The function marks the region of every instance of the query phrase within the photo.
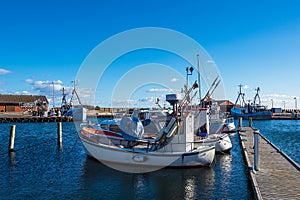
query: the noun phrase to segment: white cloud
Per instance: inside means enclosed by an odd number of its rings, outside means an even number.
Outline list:
[[[65,88],[65,93],[68,94],[72,91],[72,88],[63,86],[63,82],[60,80],[51,81],[47,80],[46,81],[40,80],[36,81],[32,79],[26,79],[25,82],[31,85],[31,90],[32,88],[33,92],[43,95],[45,95],[50,101],[53,97],[53,93],[54,91],[54,95],[57,102],[61,102],[58,99],[62,98],[62,89]],[[22,91],[21,93],[19,92],[18,94],[31,94],[30,92],[26,91]]]
[[[36,91],[38,91],[42,93],[49,94],[49,93],[53,93],[53,91],[54,89],[54,92],[61,91],[63,87],[62,85],[62,81],[58,80],[56,81],[36,81],[28,82],[32,85],[32,89]]]
[[[21,92],[15,92],[15,94],[22,95],[29,95],[33,94],[27,91],[23,91]]]
[[[27,91],[22,91],[21,93],[25,95],[31,95],[31,93]]]
[[[76,91],[77,93],[80,98],[89,98],[91,99],[95,97],[95,91],[91,90],[93,89],[85,88],[77,88]]]
[[[300,106],[300,96],[294,96],[283,94],[278,94],[274,93],[272,94],[266,94],[261,97],[261,101],[263,105],[267,105],[269,109],[270,108],[272,107],[272,100],[273,102],[273,107],[280,108],[293,109],[295,108],[295,103],[296,103],[294,98],[296,97],[297,105],[298,103],[297,107],[299,110]]]
[[[25,82],[28,83],[32,83],[35,82],[31,79],[26,79]]]
[[[175,92],[175,90],[167,88],[153,88],[146,90],[147,93],[151,93],[162,92]]]
[[[113,99],[111,103],[112,103],[111,106],[114,107],[124,107],[128,108],[137,107],[146,107],[150,108],[153,107],[157,107],[156,103],[156,99],[158,98],[152,97],[145,97],[147,98],[135,99],[122,100],[118,99]],[[161,104],[165,101],[162,99],[160,99],[160,102]]]
[[[246,90],[250,88],[248,85],[244,85],[243,88],[244,89]]]
[[[138,102],[135,100],[129,100],[131,99],[127,100],[113,99],[111,103],[112,103],[112,107],[132,107]]]
[[[9,73],[13,73],[11,71],[1,68],[0,69],[0,75],[8,74]]]
[[[174,77],[174,78],[171,79],[171,82],[176,82],[180,79],[178,79]]]

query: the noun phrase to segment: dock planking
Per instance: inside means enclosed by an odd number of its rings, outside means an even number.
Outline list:
[[[292,160],[285,154],[279,150],[276,146],[269,141],[261,134],[259,134],[259,171],[250,171],[250,175],[252,180],[252,183],[257,199],[300,199],[300,176],[299,165]],[[250,170],[254,165],[254,147],[253,149],[254,142],[254,130],[250,127],[243,127],[242,130],[244,131],[239,133],[241,143],[246,161]]]

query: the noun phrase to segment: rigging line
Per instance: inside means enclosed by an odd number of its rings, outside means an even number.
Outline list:
[[[47,139],[47,142],[45,139],[43,142],[28,146],[22,147],[24,148],[14,149],[13,153],[14,152],[16,152],[21,151],[27,149],[33,148],[33,147],[42,145],[43,144],[49,143],[54,140],[57,140],[57,138],[51,138]],[[0,154],[0,156],[7,154],[9,154],[7,152],[5,153]]]
[[[26,146],[22,148],[21,148],[13,151],[18,151],[26,149],[32,148],[36,146],[40,146],[40,145],[52,142],[53,140],[57,140],[57,138],[50,138],[48,139],[43,141],[43,142],[28,146]]]
[[[77,144],[79,136],[77,136],[75,141],[70,150],[65,152],[67,153],[68,154],[73,151],[74,148]]]

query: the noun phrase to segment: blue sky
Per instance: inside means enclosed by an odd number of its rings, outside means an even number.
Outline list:
[[[99,43],[116,34],[131,29],[145,27],[159,27],[171,29],[187,35],[200,43],[212,58],[220,71],[226,92],[226,97],[232,101],[236,99],[239,83],[245,85],[244,90],[247,100],[254,97],[256,87],[260,86],[263,103],[270,106],[273,98],[275,107],[282,107],[285,100],[287,107],[294,107],[294,97],[300,98],[299,82],[300,68],[300,2],[296,0],[250,1],[225,1],[221,0],[175,1],[142,0],[136,1],[30,1],[0,1],[0,93],[21,94],[44,94],[51,98],[54,81],[56,102],[60,101],[60,90],[64,87],[70,88],[80,66],[87,56]],[[162,95],[157,88],[146,86],[137,91],[139,98],[144,97],[148,99]],[[96,103],[108,105],[109,92],[104,89],[96,94]],[[165,63],[166,55],[152,52],[155,62]],[[115,62],[119,64],[119,69],[123,66],[132,67],[130,59],[122,59]],[[133,63],[142,64],[145,55],[138,58],[138,54],[132,58],[139,60]],[[186,66],[182,66],[182,75],[184,76]],[[110,80],[110,75],[106,75],[106,79]],[[208,88],[202,88],[204,92]],[[113,74],[118,73],[117,69]]]

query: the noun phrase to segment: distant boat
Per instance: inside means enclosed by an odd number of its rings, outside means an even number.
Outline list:
[[[250,119],[248,118],[252,117],[252,119],[271,119],[272,113],[271,111],[263,110],[251,110],[251,107],[249,110],[246,106],[246,108],[235,108],[235,107],[231,109],[231,115],[236,118],[242,117],[244,119]]]
[[[260,89],[259,86],[256,90],[257,92],[254,98],[253,104],[252,102],[250,105],[250,101],[247,105],[244,100],[244,93],[242,93],[241,89],[242,85],[238,85],[240,86],[240,88],[237,100],[236,99],[235,105],[231,110],[231,114],[234,118],[238,118],[241,117],[245,119],[249,119],[249,117],[252,117],[252,119],[271,119],[272,113],[271,111],[267,110],[267,107],[262,105],[260,100],[259,93]],[[240,100],[241,101],[241,105],[239,106],[237,106],[237,102]],[[258,99],[258,104],[257,102]]]
[[[67,111],[64,115],[64,116],[71,117],[72,117],[73,121],[86,121],[87,112],[86,108],[80,107],[82,108],[76,108],[72,107],[67,110]]]
[[[87,112],[86,108],[83,108],[79,97],[77,93],[75,85],[76,85],[76,82],[74,80],[74,86],[72,91],[72,95],[69,103],[67,103],[65,91],[65,90],[63,87],[62,93],[63,93],[61,110],[61,114],[62,116],[71,117],[75,121],[86,121],[86,118]],[[75,107],[73,106],[73,102],[74,98],[76,98],[80,106],[79,107]]]

